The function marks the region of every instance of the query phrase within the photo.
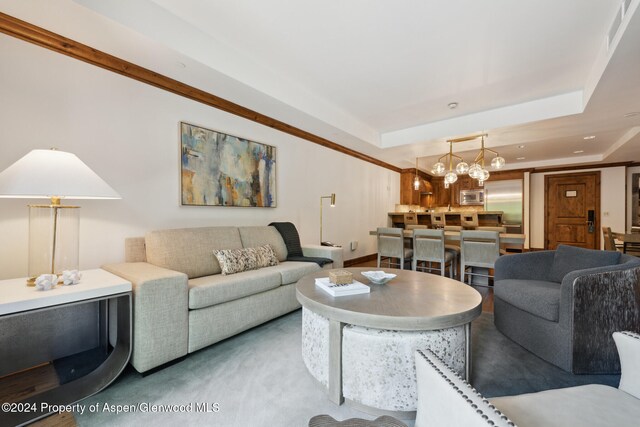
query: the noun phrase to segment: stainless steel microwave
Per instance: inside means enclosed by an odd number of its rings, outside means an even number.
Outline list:
[[[484,205],[485,195],[485,190],[479,189],[474,190],[460,190],[460,205]]]

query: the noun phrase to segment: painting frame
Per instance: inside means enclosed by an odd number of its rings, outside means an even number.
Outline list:
[[[277,147],[187,122],[181,121],[179,125],[180,137],[180,202],[182,206],[252,207],[277,207]]]

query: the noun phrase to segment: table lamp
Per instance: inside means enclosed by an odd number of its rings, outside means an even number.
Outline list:
[[[28,285],[34,285],[36,277],[42,274],[58,274],[65,270],[78,269],[79,247],[79,206],[61,205],[61,199],[120,199],[119,194],[115,191],[74,154],[53,149],[47,150],[37,149],[30,152],[0,173],[0,198],[50,198],[50,204],[29,205],[29,232]]]
[[[322,203],[323,199],[330,199],[330,205],[331,207],[335,207],[335,197],[336,199],[335,193],[330,194],[332,195],[326,196],[321,196],[320,199],[320,237],[321,245],[324,246],[334,246],[334,244],[330,242],[328,242],[322,241]]]

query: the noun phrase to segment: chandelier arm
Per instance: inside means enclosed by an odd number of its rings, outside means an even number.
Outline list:
[[[490,152],[496,155],[497,156],[499,156],[499,153],[491,149],[487,148],[485,148],[485,150]]]

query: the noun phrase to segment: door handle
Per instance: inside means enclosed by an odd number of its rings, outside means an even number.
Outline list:
[[[588,210],[587,212],[587,216],[588,218],[586,222],[588,226],[588,232],[590,233],[594,233],[595,231],[595,211],[593,210]]]

